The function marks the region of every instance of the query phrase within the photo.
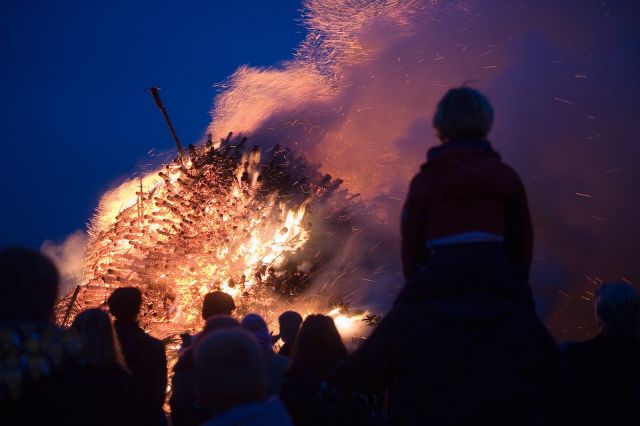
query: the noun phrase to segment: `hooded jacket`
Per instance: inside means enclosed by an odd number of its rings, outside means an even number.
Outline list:
[[[506,255],[527,281],[532,256],[533,234],[525,189],[517,173],[501,161],[500,156],[487,140],[454,140],[428,150],[428,162],[421,166],[421,170],[412,180],[402,213],[402,258],[405,277],[409,278],[429,257],[428,242],[463,241],[470,236],[481,241],[503,241]]]
[[[263,401],[236,406],[229,409],[203,424],[203,426],[288,426],[292,425],[291,420],[282,403],[277,396],[273,396]]]

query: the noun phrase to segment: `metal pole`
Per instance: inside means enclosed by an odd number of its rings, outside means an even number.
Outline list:
[[[161,100],[159,93],[159,88],[155,86],[149,89],[151,93],[154,100],[156,106],[162,113],[165,119],[176,144],[180,157],[184,157],[184,150],[180,141],[176,133],[171,121],[165,108]]]

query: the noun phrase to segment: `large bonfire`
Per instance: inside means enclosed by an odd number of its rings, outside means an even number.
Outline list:
[[[214,290],[223,290],[235,298],[239,314],[258,311],[272,323],[278,314],[292,304],[322,309],[334,316],[340,326],[365,317],[362,312],[352,319],[345,315],[345,304],[341,299],[327,300],[323,296],[323,286],[309,294],[304,293],[318,273],[328,266],[336,252],[358,228],[352,222],[353,215],[366,215],[367,211],[355,196],[339,188],[342,181],[321,173],[318,166],[277,145],[265,151],[249,145],[246,138],[234,138],[230,135],[216,144],[210,139],[200,147],[190,146],[188,151],[150,175],[122,186],[116,196],[105,198],[90,229],[91,239],[84,262],[84,284],[60,303],[60,322],[68,321],[78,309],[102,304],[114,289],[121,286],[135,286],[143,290],[144,302],[140,320],[143,326],[162,338],[187,330],[196,330],[201,324],[200,312],[203,295]],[[338,279],[343,270],[328,275]]]

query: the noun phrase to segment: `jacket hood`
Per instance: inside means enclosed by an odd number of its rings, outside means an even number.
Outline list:
[[[274,396],[263,401],[256,403],[245,404],[234,407],[224,412],[207,422],[202,425],[204,426],[287,426],[292,425],[291,420],[284,406],[278,397]]]
[[[76,357],[78,353],[78,345],[71,335],[50,324],[29,322],[0,322],[0,356],[2,363],[0,370],[0,401],[19,398],[29,386],[50,376],[61,368],[68,362]]]

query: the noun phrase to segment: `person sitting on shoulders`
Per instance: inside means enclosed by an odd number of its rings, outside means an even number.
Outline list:
[[[430,149],[427,154],[427,161],[411,182],[402,213],[402,261],[406,284],[396,302],[431,296],[445,296],[469,291],[493,293],[497,296],[533,306],[531,291],[528,285],[529,270],[532,258],[533,234],[525,189],[517,173],[504,162],[486,138],[493,124],[493,109],[487,98],[476,90],[466,87],[450,89],[438,103],[432,124],[442,145]],[[477,280],[477,274],[484,276]]]

